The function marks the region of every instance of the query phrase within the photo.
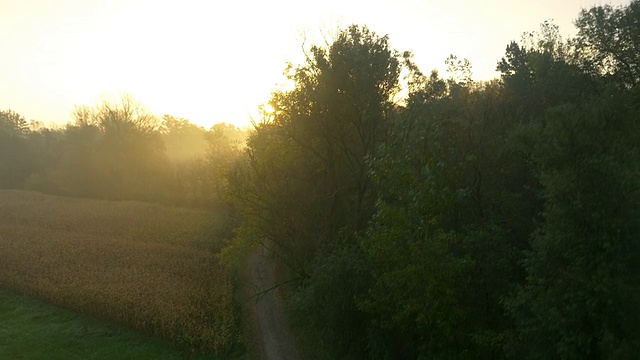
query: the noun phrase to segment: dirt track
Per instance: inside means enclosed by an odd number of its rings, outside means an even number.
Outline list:
[[[248,263],[249,289],[250,300],[248,304],[250,317],[252,321],[254,340],[256,344],[259,359],[268,360],[295,360],[300,358],[298,353],[290,330],[283,312],[282,301],[278,289],[265,292],[276,284],[272,265],[266,248],[259,248],[250,258]]]

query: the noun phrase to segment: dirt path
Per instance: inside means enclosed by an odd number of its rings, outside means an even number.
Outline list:
[[[249,291],[250,299],[248,304],[251,321],[254,328],[252,332],[259,351],[259,359],[268,360],[295,360],[300,358],[295,346],[292,335],[284,315],[281,297],[277,289],[263,293],[276,284],[272,265],[266,249],[261,247],[250,258],[248,263]]]

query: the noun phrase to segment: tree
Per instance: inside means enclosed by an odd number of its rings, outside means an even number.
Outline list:
[[[637,80],[633,66],[625,66],[626,62],[636,62],[636,51],[627,51],[634,41],[633,24],[637,24],[638,15],[633,16],[637,2],[633,2],[629,8],[596,7],[582,12],[578,21],[579,35],[555,52],[552,40],[530,41],[531,46],[512,43],[499,66],[509,99],[509,112],[527,120],[513,135],[522,138],[521,145],[528,144],[527,156],[535,166],[533,174],[539,184],[539,197],[544,203],[540,226],[531,236],[530,247],[524,254],[526,279],[515,296],[505,302],[516,323],[516,336],[506,352],[516,358],[631,358],[638,350],[637,312],[634,307],[638,300],[637,265],[636,250],[631,239],[637,232],[637,165],[637,124],[633,119],[637,106],[637,91],[632,90]]]
[[[0,133],[4,135],[20,136],[29,132],[28,124],[24,118],[19,114],[11,110],[4,111],[0,111]]]
[[[605,74],[613,76],[626,86],[634,86],[640,82],[640,55],[638,51],[640,47],[640,0],[632,0],[627,7],[614,8],[609,5],[594,7],[588,10],[582,10],[576,23],[579,30],[577,38],[577,44],[583,64],[597,74]]]
[[[640,313],[637,305],[640,300],[640,270],[638,266],[640,250],[637,240],[640,229],[640,198],[639,145],[637,114],[640,102],[639,93],[611,90],[600,97],[586,99],[581,103],[560,106],[547,111],[547,123],[536,154],[545,202],[544,223],[531,240],[531,249],[526,258],[527,281],[509,305],[517,321],[520,335],[514,354],[518,358],[634,358],[640,350]]]
[[[176,117],[169,115],[164,115],[162,121],[160,130],[166,151],[168,157],[174,161],[184,161],[199,157],[203,157],[207,148],[206,133],[205,129],[190,122],[186,119]]]
[[[332,344],[337,356],[362,351],[360,334],[366,327],[354,300],[355,293],[363,290],[365,273],[354,258],[360,254],[355,234],[364,230],[373,213],[375,198],[368,159],[376,156],[379,146],[385,139],[397,109],[393,101],[400,88],[400,74],[405,59],[398,53],[390,49],[387,37],[377,35],[365,27],[352,26],[339,32],[332,43],[325,47],[312,47],[304,64],[289,68],[287,74],[296,87],[292,91],[274,93],[270,101],[273,112],[264,113],[264,117],[248,140],[246,151],[248,155],[246,166],[237,170],[235,179],[232,183],[238,206],[245,217],[236,240],[256,242],[269,248],[287,269],[288,280],[297,279],[293,302],[300,320],[319,334],[325,343]],[[361,283],[359,287],[349,286],[355,282]]]
[[[171,172],[168,166],[164,146],[159,131],[159,122],[157,118],[149,113],[137,102],[129,96],[124,96],[117,102],[104,101],[98,106],[94,108],[93,117],[101,132],[101,137],[97,145],[98,161],[103,172],[103,179],[108,198],[149,200],[162,199],[169,195],[166,191],[167,181],[171,176]]]
[[[523,124],[530,124],[542,119],[546,109],[556,105],[568,102],[578,101],[599,91],[596,79],[586,74],[579,64],[579,55],[573,45],[574,41],[564,41],[560,36],[558,27],[549,21],[541,24],[540,31],[525,33],[521,42],[512,42],[507,46],[505,55],[498,63],[497,70],[501,71],[501,78],[505,87],[505,96],[508,106],[508,111]]]
[[[28,148],[26,138],[29,131],[28,125],[24,117],[15,112],[10,110],[0,111],[0,188],[18,188],[23,186],[31,171],[32,158]]]
[[[391,134],[371,163],[377,197],[375,214],[365,234],[359,238],[372,279],[367,294],[358,298],[359,307],[369,315],[372,324],[369,328],[371,357],[390,358],[500,358],[503,347],[513,329],[513,323],[504,312],[501,301],[522,278],[519,253],[526,245],[538,208],[535,197],[528,188],[531,169],[511,137],[520,119],[505,115],[505,88],[497,81],[481,84],[471,81],[467,75],[443,81],[433,72],[430,77],[422,79],[422,86],[409,94],[406,108],[402,109],[391,130]],[[460,67],[460,74],[468,73],[469,65],[451,58],[448,63]]]
[[[202,162],[203,170],[202,174],[203,178],[202,185],[204,185],[200,190],[202,196],[209,199],[209,206],[216,207],[219,211],[223,211],[231,216],[235,214],[230,194],[231,180],[232,175],[238,165],[244,157],[244,150],[246,146],[247,131],[238,128],[232,125],[224,123],[213,124],[210,130],[206,134],[206,152]]]
[[[312,47],[306,63],[300,67],[290,69],[289,77],[297,85],[293,91],[274,94],[270,103],[276,111],[267,115],[270,120],[258,125],[248,142],[249,166],[246,185],[240,196],[249,218],[245,226],[256,226],[259,232],[273,241],[274,248],[290,261],[297,272],[308,274],[306,268],[318,253],[328,254],[336,244],[339,232],[351,233],[363,228],[371,214],[372,200],[366,157],[374,156],[388,126],[393,110],[392,97],[399,89],[400,55],[390,50],[387,37],[379,37],[365,27],[352,26],[338,34],[335,42],[327,48]]]
[[[164,145],[158,131],[158,120],[128,95],[116,102],[104,101],[96,107],[81,106],[74,109],[74,123],[66,125],[52,147],[53,152],[58,155],[48,166],[42,167],[30,182],[30,188],[52,191],[64,195],[116,199],[126,199],[167,201],[171,198],[170,191],[173,175],[164,151]]]

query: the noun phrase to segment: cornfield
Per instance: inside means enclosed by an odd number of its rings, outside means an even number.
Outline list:
[[[23,191],[0,191],[0,286],[22,293],[38,297],[56,305],[81,312],[160,337],[193,352],[223,353],[230,348],[235,334],[230,276],[226,268],[217,262],[216,254],[222,244],[222,239],[213,238],[221,223],[214,213],[135,202],[118,202],[58,197]]]

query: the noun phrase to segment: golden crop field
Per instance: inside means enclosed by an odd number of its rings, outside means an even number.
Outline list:
[[[221,222],[214,213],[135,202],[120,202],[67,198],[22,191],[0,191],[0,286],[44,299],[48,302],[156,335],[193,351],[222,353],[231,346],[235,332],[233,319],[232,290],[229,271],[216,260],[216,253],[222,244],[222,239],[213,238]]]

